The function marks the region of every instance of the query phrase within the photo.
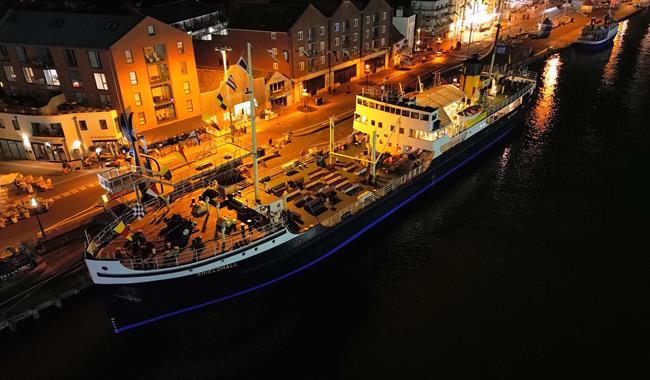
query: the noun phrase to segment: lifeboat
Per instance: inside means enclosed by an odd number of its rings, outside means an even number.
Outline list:
[[[482,111],[482,106],[478,104],[474,105],[467,108],[462,111],[458,112],[459,121],[462,122],[466,122],[472,120],[480,115]]]
[[[407,156],[403,154],[399,154],[397,155],[393,155],[387,158],[383,161],[383,165],[388,168],[394,168],[398,167],[404,163],[408,160]]]

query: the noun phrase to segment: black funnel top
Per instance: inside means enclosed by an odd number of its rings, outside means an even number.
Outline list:
[[[474,54],[472,57],[463,61],[463,74],[469,76],[480,75],[482,72],[483,64],[478,57],[478,54]]]

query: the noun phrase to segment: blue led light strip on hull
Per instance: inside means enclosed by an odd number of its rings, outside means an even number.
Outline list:
[[[280,281],[304,270],[316,264],[340,250],[405,205],[463,166],[484,151],[499,141],[510,132],[511,128],[499,136],[494,140],[449,170],[405,200],[401,202],[383,215],[376,219],[323,255],[308,263],[285,274],[249,288],[237,292],[232,294],[170,312],[138,322],[115,328],[114,333],[120,333],[135,328],[170,317],[186,313],[192,311],[249,293]]]

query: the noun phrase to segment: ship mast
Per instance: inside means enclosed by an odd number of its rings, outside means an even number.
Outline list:
[[[247,68],[249,87],[248,92],[249,96],[251,124],[252,144],[253,171],[254,189],[255,200],[256,204],[260,204],[259,187],[258,157],[256,130],[255,103],[253,87],[252,61],[251,54],[251,43],[247,42]]]
[[[495,35],[493,50],[491,57],[491,59],[489,71],[489,76],[492,77],[493,69],[498,42],[499,34],[501,28],[502,6],[502,0],[498,2],[498,10],[497,29]]]

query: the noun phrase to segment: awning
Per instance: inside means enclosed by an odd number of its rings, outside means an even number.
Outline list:
[[[200,115],[193,118],[175,122],[159,127],[147,130],[137,135],[144,135],[147,144],[150,144],[162,141],[170,137],[173,137],[184,133],[188,133],[193,130],[204,126],[205,125]]]

